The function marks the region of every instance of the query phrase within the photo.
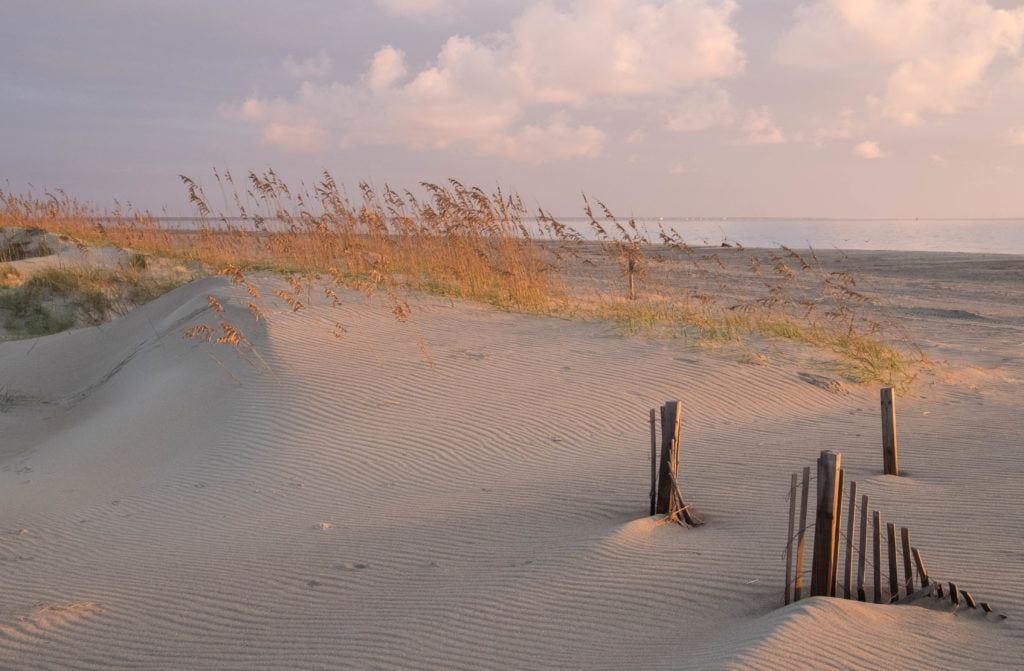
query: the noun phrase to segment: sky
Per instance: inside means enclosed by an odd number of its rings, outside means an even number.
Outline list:
[[[291,183],[314,180],[325,169],[350,186],[361,180],[403,188],[452,178],[490,190],[500,185],[559,215],[578,215],[584,191],[625,216],[1024,218],[1024,2],[991,0],[304,0],[4,0],[0,5],[0,178],[8,191],[60,189],[104,205],[116,198],[159,213],[190,213],[179,173],[211,186],[214,167],[239,174],[271,168]]]

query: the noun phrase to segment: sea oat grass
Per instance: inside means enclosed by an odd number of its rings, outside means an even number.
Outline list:
[[[225,209],[212,206],[200,182],[181,177],[197,217],[190,228],[171,229],[149,215],[124,208],[103,212],[60,193],[41,199],[0,192],[0,226],[35,227],[85,243],[133,250],[129,270],[144,271],[146,255],[199,263],[211,273],[227,273],[234,283],[252,287],[243,274],[261,270],[276,272],[297,283],[285,301],[292,311],[306,306],[314,281],[323,285],[316,290],[340,304],[332,286],[383,295],[397,318],[408,318],[408,305],[396,292],[412,291],[481,302],[509,310],[610,321],[626,335],[686,336],[705,343],[741,343],[751,335],[792,341],[828,350],[839,358],[844,374],[852,380],[907,385],[924,357],[889,330],[871,296],[847,267],[826,267],[811,250],[747,250],[733,241],[721,249],[690,246],[677,231],[660,227],[652,236],[632,219],[621,223],[602,202],[583,199],[587,236],[541,210],[532,216],[515,193],[487,192],[450,180],[446,185],[421,184],[421,195],[360,183],[358,197],[352,200],[327,172],[311,187],[290,188],[272,170],[237,181],[230,173],[214,173]],[[110,290],[93,287],[88,278],[47,278],[50,292],[57,292],[61,282],[78,281],[78,309],[97,314],[109,311]],[[335,337],[345,329],[338,321]],[[267,311],[251,302],[261,316]]]

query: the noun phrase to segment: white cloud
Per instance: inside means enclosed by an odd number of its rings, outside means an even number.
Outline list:
[[[766,145],[775,144],[781,144],[787,141],[783,132],[775,123],[771,114],[766,107],[748,111],[745,118],[740,127],[742,135],[738,142],[740,144]]]
[[[979,94],[995,75],[1002,64],[1011,67],[1020,60],[1024,32],[1024,8],[998,9],[986,0],[816,0],[797,9],[797,22],[782,42],[779,54],[785,64],[807,68],[840,70],[851,81],[862,77],[875,82],[868,102],[884,117],[903,125],[917,125],[930,115],[952,114],[976,102]]]
[[[314,124],[308,123],[293,125],[277,123],[270,123],[263,127],[263,139],[268,144],[275,145],[296,152],[309,152],[321,149],[324,145],[326,137],[324,131]]]
[[[802,130],[794,133],[792,139],[797,142],[810,144],[816,147],[822,147],[827,141],[847,139],[851,138],[863,128],[863,124],[852,109],[843,109],[834,119],[826,120],[819,117],[811,120],[809,130]]]
[[[541,163],[553,158],[596,157],[601,153],[606,135],[596,127],[575,125],[555,116],[544,125],[527,125],[513,135],[496,135],[492,140],[493,144],[481,146],[483,153],[500,156],[529,163]]]
[[[303,133],[268,132],[268,128],[313,128],[336,143],[392,144],[422,149],[462,148],[477,153],[527,161],[598,155],[606,134],[592,125],[572,121],[569,114],[632,100],[635,104],[676,98],[690,90],[738,74],[745,59],[730,21],[736,7],[732,0],[679,0],[632,2],[625,0],[578,0],[564,10],[548,2],[532,2],[512,23],[509,30],[480,38],[457,36],[447,39],[431,65],[409,73],[403,53],[390,45],[379,49],[367,71],[357,83],[304,83],[291,98],[253,98],[225,109],[226,116],[261,126],[265,140],[288,150],[304,143],[295,141]],[[395,3],[411,11],[439,3]]]
[[[724,127],[734,124],[736,113],[729,93],[719,88],[708,88],[695,91],[682,97],[672,105],[672,109],[667,113],[665,125],[668,129],[680,132],[696,132],[718,127]]]
[[[291,56],[287,57],[282,66],[285,72],[291,77],[302,80],[315,79],[321,79],[329,75],[333,69],[334,65],[333,60],[326,54],[322,52],[314,56],[310,57],[300,61]]]
[[[881,148],[876,141],[866,140],[854,146],[852,150],[853,155],[863,159],[871,160],[881,158],[887,155]]]
[[[367,75],[367,85],[371,91],[378,92],[384,91],[392,86],[406,74],[405,56],[403,52],[389,45],[378,50],[374,57]]]
[[[1024,146],[1024,124],[1013,128],[1008,132],[1007,137],[1009,143],[1013,145]]]

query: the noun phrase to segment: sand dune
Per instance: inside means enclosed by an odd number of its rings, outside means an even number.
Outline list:
[[[1024,644],[1022,405],[1024,322],[1019,308],[1024,291],[1010,279],[985,291],[974,264],[956,271],[924,262],[888,299],[929,349],[951,364],[898,403],[904,478],[881,477],[876,389],[848,385],[842,395],[808,383],[799,373],[821,374],[814,351],[771,345],[770,366],[740,364],[734,351],[706,351],[678,340],[622,339],[605,325],[510,314],[467,304],[420,298],[407,325],[355,294],[344,296],[345,340],[333,339],[325,309],[278,313],[254,325],[225,280],[210,279],[184,286],[108,325],[0,345],[0,386],[17,391],[19,400],[0,412],[0,667],[15,669],[358,669],[1009,668],[1019,664]],[[782,607],[788,478],[827,448],[842,451],[847,473],[889,518],[911,527],[935,577],[955,580],[1009,616],[1005,621],[928,604],[881,606],[817,598]],[[708,523],[688,531],[647,517],[647,410],[673,397],[684,401],[683,487]],[[181,331],[209,315],[208,295],[218,296],[252,341],[269,368],[261,371],[226,349],[184,340]],[[911,272],[905,260],[889,264],[867,255],[879,275]],[[259,280],[268,295],[277,280]],[[968,310],[983,320],[941,310]]]

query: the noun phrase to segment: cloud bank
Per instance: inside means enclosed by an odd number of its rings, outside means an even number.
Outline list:
[[[449,37],[430,64],[418,68],[410,66],[402,50],[390,45],[379,48],[359,81],[329,82],[304,81],[294,94],[284,97],[254,97],[223,108],[224,115],[259,126],[265,142],[293,152],[356,144],[396,145],[417,149],[459,149],[478,154],[531,162],[599,155],[606,138],[605,131],[581,119],[607,102],[611,106],[671,99],[712,82],[729,78],[742,71],[745,57],[730,21],[737,6],[730,0],[674,0],[667,2],[629,2],[625,0],[579,0],[564,10],[548,2],[530,3],[506,31],[480,37]],[[420,11],[443,3],[406,1],[383,3],[396,10]]]

